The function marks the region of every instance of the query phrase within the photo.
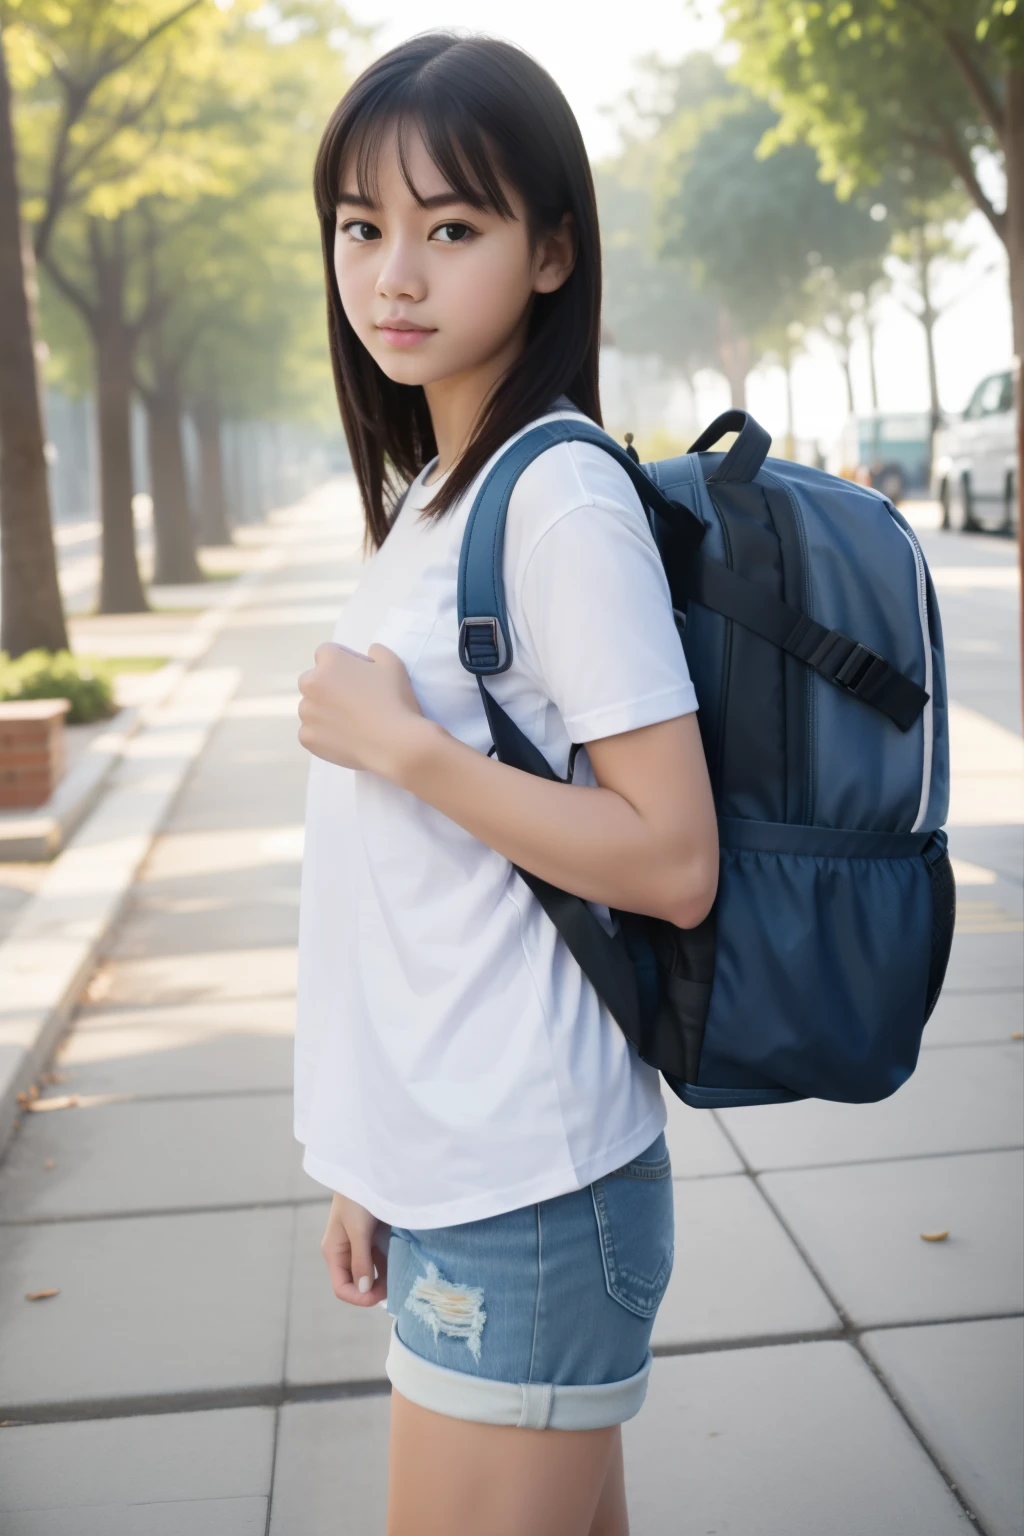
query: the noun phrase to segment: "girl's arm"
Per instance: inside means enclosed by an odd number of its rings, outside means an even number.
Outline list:
[[[717,885],[718,855],[715,813],[696,718],[688,715],[586,744],[598,787],[574,786],[548,781],[483,756],[422,715],[402,661],[384,646],[371,646],[371,663],[329,642],[317,648],[315,667],[300,678],[300,743],[316,755],[342,766],[373,771],[422,799],[515,864],[589,901],[668,920],[681,927],[695,927],[711,909]]]

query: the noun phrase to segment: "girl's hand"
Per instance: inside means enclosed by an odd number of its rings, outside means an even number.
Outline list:
[[[315,651],[315,666],[300,676],[299,743],[315,755],[343,767],[369,770],[393,779],[418,727],[422,728],[423,716],[404,665],[399,657],[384,646],[372,645],[368,659],[333,642],[324,642]]]
[[[387,1257],[380,1243],[390,1231],[390,1226],[378,1221],[365,1207],[335,1192],[321,1248],[328,1268],[335,1295],[341,1300],[360,1307],[373,1306],[385,1299],[387,1288]]]

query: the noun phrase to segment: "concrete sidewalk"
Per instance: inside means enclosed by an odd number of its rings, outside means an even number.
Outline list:
[[[295,680],[358,578],[359,518],[351,483],[336,482],[266,530],[282,547],[197,670],[239,668],[242,680],[156,843],[43,1096],[79,1106],[26,1115],[0,1170],[0,1420],[0,1536],[374,1536],[383,1531],[386,1462],[385,1314],[354,1312],[333,1300],[318,1246],[326,1208],[324,1190],[303,1176],[290,1128],[290,1059],[305,761],[295,739]],[[1021,827],[1012,549],[1002,541],[931,534],[925,539],[941,595],[957,714],[960,918],[950,976],[915,1079],[891,1101],[864,1108],[813,1103],[708,1116],[673,1104],[670,1123],[678,1222],[676,1270],[654,1334],[658,1360],[646,1409],[626,1430],[633,1536],[939,1536],[972,1528],[994,1536],[1021,1536],[1022,1239],[1021,1234]]]

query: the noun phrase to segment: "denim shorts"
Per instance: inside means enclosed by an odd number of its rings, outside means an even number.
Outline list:
[[[644,1401],[651,1362],[649,1342],[655,1316],[669,1280],[673,1261],[673,1198],[669,1155],[663,1133],[642,1155],[583,1189],[491,1218],[443,1228],[392,1230],[388,1260],[388,1309],[394,1320],[386,1371],[394,1387],[415,1404],[455,1418],[520,1427],[578,1430],[612,1426],[636,1415]]]

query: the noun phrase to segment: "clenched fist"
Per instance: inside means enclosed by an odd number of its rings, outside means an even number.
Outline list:
[[[332,642],[324,642],[315,651],[315,667],[300,675],[299,743],[316,756],[343,767],[368,770],[390,779],[399,779],[404,762],[427,726],[405,667],[400,658],[384,646],[372,645],[368,658]]]

